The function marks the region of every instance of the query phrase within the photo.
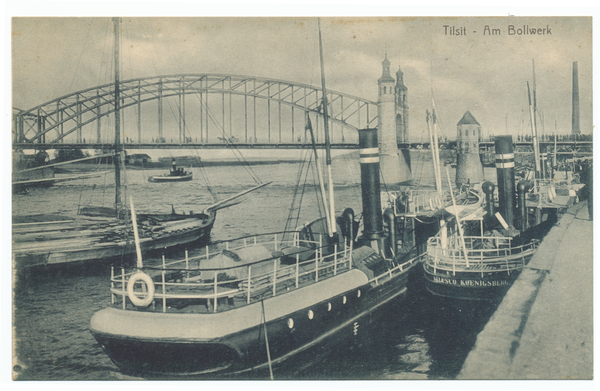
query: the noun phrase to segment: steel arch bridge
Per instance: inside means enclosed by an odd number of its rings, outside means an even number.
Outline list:
[[[305,131],[305,113],[309,113],[317,141],[323,140],[322,90],[314,86],[273,79],[223,74],[181,74],[125,80],[120,83],[122,128],[125,144],[214,144],[236,142],[250,144],[308,144],[312,141]],[[13,142],[15,147],[65,147],[69,145],[108,145],[114,143],[114,121],[115,115],[114,84],[105,84],[66,95],[27,110],[13,111]],[[328,89],[329,115],[332,143],[357,145],[357,129],[377,126],[377,103]]]

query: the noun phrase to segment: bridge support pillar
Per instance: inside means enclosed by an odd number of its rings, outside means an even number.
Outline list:
[[[382,147],[382,152],[380,155],[380,170],[384,181],[389,190],[396,190],[400,184],[405,184],[411,181],[412,177],[410,169],[401,151],[390,152],[384,153]]]

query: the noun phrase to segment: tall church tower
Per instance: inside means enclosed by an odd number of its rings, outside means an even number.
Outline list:
[[[408,111],[409,109],[407,101],[407,88],[404,84],[403,78],[404,74],[400,68],[396,73],[396,84],[395,88],[396,106],[396,135],[398,143],[404,143],[408,142]]]
[[[390,63],[386,55],[382,65],[382,75],[378,80],[378,137],[380,149],[380,168],[381,174],[389,187],[412,180],[410,170],[406,162],[403,154],[398,150],[397,127],[396,123],[397,113],[397,105],[396,80],[390,75]]]

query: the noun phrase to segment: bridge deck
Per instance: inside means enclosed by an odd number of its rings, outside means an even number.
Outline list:
[[[312,148],[312,144],[308,143],[273,143],[218,142],[214,143],[129,143],[123,144],[123,149],[223,149],[233,146],[239,149],[301,149]],[[113,144],[97,143],[13,143],[13,149],[20,150],[25,150],[32,149],[39,150],[62,149],[102,149],[109,150],[113,148]],[[560,146],[568,146],[572,149],[580,149],[587,148],[592,149],[593,141],[579,141],[577,142],[566,142],[556,143]],[[398,143],[398,149],[429,149],[429,143]],[[350,150],[359,149],[358,144],[348,143],[331,143],[331,149],[345,149]],[[487,150],[494,150],[494,142],[480,142],[480,152],[483,153]],[[456,145],[456,140],[439,144],[441,149],[455,149]],[[562,151],[558,150],[557,154],[572,154],[578,152],[574,150],[566,151]],[[515,146],[520,146],[531,147],[531,143],[523,142],[517,142]],[[325,149],[325,143],[318,143],[314,146],[319,149]],[[514,153],[530,153],[517,151]],[[553,145],[553,143],[549,142],[544,144]]]

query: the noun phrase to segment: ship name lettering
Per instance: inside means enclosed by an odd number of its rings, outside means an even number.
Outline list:
[[[458,281],[454,279],[443,278],[435,276],[433,278],[433,282],[438,283],[450,285],[458,285]]]
[[[460,285],[463,286],[480,286],[484,287],[489,286],[504,286],[509,285],[509,282],[505,280],[495,281],[473,280],[460,280]]]

